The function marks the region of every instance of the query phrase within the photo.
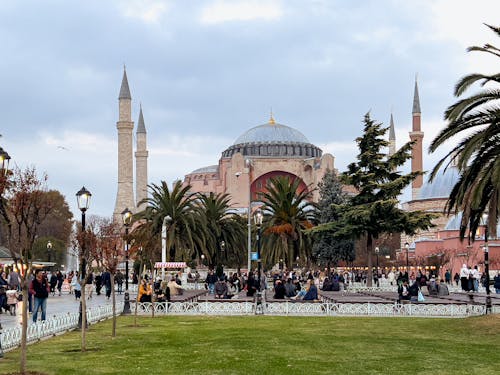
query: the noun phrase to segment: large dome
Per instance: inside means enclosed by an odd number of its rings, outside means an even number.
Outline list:
[[[457,168],[453,166],[449,166],[444,173],[441,171],[437,174],[432,183],[428,181],[423,185],[420,191],[419,199],[429,199],[444,198],[448,198],[452,189],[457,182],[459,178],[459,173]]]
[[[260,125],[250,129],[236,139],[234,144],[257,143],[267,143],[271,142],[286,143],[309,143],[308,139],[299,131],[288,126],[276,123],[269,123]]]
[[[322,153],[321,149],[313,145],[309,141],[301,132],[286,125],[276,123],[272,117],[268,123],[254,127],[250,129],[237,138],[233,145],[232,145],[222,153],[222,157],[231,157],[236,153],[240,153],[245,156],[276,157],[321,157]]]

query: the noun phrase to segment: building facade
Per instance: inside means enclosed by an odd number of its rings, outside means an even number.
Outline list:
[[[311,143],[302,133],[295,129],[285,125],[277,123],[272,116],[267,123],[251,128],[236,139],[234,143],[222,152],[218,164],[197,169],[186,175],[183,182],[184,185],[191,185],[194,192],[207,193],[212,192],[231,195],[231,205],[240,212],[247,212],[250,203],[258,200],[258,194],[265,191],[270,178],[280,176],[287,176],[294,180],[300,179],[300,189],[312,191],[312,200],[318,201],[319,195],[316,187],[328,170],[334,170],[334,157],[330,154],[323,154],[322,150]]]

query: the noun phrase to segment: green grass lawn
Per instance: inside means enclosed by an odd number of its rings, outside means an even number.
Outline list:
[[[399,318],[270,317],[264,316],[226,317],[175,316],[150,318],[139,316],[137,328],[133,326],[133,317],[119,317],[116,338],[111,338],[111,320],[90,327],[88,334],[88,352],[80,352],[80,333],[75,331],[28,346],[28,370],[49,374],[247,374],[421,374],[429,375],[450,374],[498,374],[500,370],[500,315],[482,317],[461,319]],[[16,372],[19,368],[19,350],[7,352],[0,362],[0,373]]]

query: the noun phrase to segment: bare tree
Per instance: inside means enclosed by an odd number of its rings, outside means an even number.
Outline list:
[[[123,258],[124,254],[123,247],[123,242],[120,231],[120,227],[111,219],[102,218],[97,235],[98,245],[102,266],[110,273],[111,287],[111,292],[113,311],[112,338],[116,336],[116,298],[114,284],[114,279],[117,269],[119,261]]]
[[[47,189],[46,183],[47,175],[38,176],[35,167],[28,167],[23,170],[16,167],[9,179],[2,177],[1,188],[1,216],[7,228],[7,242],[10,253],[15,265],[20,271],[21,286],[23,295],[22,324],[20,372],[25,374],[27,358],[27,333],[28,311],[28,290],[30,278],[32,271],[32,249],[41,224],[53,209],[53,201],[49,199],[46,193]]]

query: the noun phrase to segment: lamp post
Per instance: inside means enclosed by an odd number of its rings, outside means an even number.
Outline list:
[[[258,289],[259,295],[260,297],[261,287],[261,269],[262,265],[261,256],[261,228],[263,219],[263,215],[260,209],[258,210],[257,210],[254,216],[254,221],[257,227],[257,238],[256,236],[257,243],[257,247],[258,269]]]
[[[409,274],[409,248],[410,246],[408,242],[405,243],[406,255],[406,270]]]
[[[486,287],[486,314],[491,313],[492,307],[492,303],[490,294],[490,290],[489,261],[489,252],[488,239],[489,235],[488,220],[488,216],[485,212],[482,217],[482,223],[484,227],[484,255],[485,273],[486,279],[485,277]]]
[[[162,246],[161,261],[162,263],[166,263],[167,238],[167,224],[169,227],[172,220],[172,216],[168,215],[164,217],[162,224]],[[165,280],[165,266],[164,268],[162,264],[162,280]]]
[[[122,213],[122,218],[125,229],[125,257],[126,261],[125,268],[125,286],[124,303],[123,314],[130,314],[131,312],[130,306],[129,283],[129,242],[128,238],[129,230],[132,218],[132,213],[127,207]]]
[[[377,284],[377,288],[379,285],[379,252],[380,250],[378,246],[373,250],[375,250],[377,263],[376,264],[376,268]]]
[[[46,248],[47,246],[47,252],[48,262],[51,262],[51,253],[53,245],[52,244],[50,240],[47,243]]]
[[[85,215],[90,203],[90,199],[92,195],[84,186],[76,194],[78,207],[80,210],[82,215],[81,217],[82,227],[81,226],[82,235],[85,231]],[[81,269],[80,272],[83,283],[85,282],[86,272],[86,266],[85,243],[85,239],[84,237],[81,244],[80,261],[80,265]],[[82,320],[83,316],[82,301],[80,301],[79,314],[78,328],[82,329]],[[85,328],[87,325],[85,322]]]
[[[2,175],[5,176],[7,175],[9,162],[11,158],[7,152],[1,147],[0,148],[0,161],[1,165]]]
[[[222,258],[224,257],[225,253],[225,247],[226,245],[224,240],[220,241],[220,247],[221,257],[220,255],[221,261],[219,261],[220,265],[222,265]]]

